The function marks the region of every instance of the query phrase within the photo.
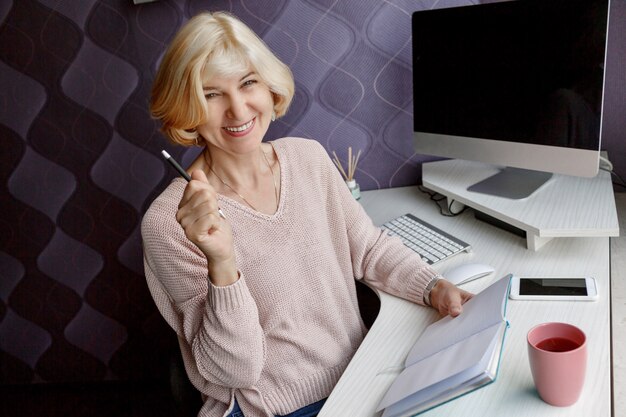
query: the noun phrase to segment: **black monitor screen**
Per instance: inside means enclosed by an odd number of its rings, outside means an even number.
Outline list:
[[[440,134],[598,150],[599,145],[608,5],[608,0],[519,0],[488,4],[413,12],[412,22],[413,52],[414,116],[415,131]]]

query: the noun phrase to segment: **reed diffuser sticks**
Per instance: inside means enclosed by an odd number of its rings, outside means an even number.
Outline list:
[[[356,181],[354,177],[358,163],[361,153],[360,149],[357,154],[353,156],[352,147],[348,147],[348,163],[347,172],[344,168],[336,153],[333,150],[333,161],[337,167],[344,178],[346,183],[352,194],[354,198],[358,200],[360,197],[360,188]]]
[[[339,170],[346,181],[353,181],[359,159],[361,154],[361,150],[359,150],[357,154],[353,156],[352,147],[348,147],[348,166],[347,173],[334,150],[333,153],[333,161]]]

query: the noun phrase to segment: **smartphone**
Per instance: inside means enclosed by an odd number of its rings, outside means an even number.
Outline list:
[[[511,283],[510,298],[516,300],[557,300],[580,301],[592,301],[598,299],[598,291],[595,278],[589,277],[521,277],[513,276]]]

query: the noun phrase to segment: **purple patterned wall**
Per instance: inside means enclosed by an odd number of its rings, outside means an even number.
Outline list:
[[[255,29],[293,70],[297,83],[297,94],[288,115],[271,126],[270,137],[292,135],[313,138],[343,156],[348,146],[364,150],[357,177],[364,190],[414,184],[419,181],[421,156],[413,153],[411,142],[412,118],[410,50],[410,15],[413,10],[476,3],[468,0],[294,0],[288,1],[164,0],[137,6],[129,0],[1,0],[0,5],[0,219],[0,383],[154,378],[164,375],[166,354],[175,346],[173,337],[154,307],[143,278],[139,229],[141,213],[175,175],[158,156],[163,147],[186,164],[196,153],[168,145],[147,113],[147,100],[155,68],[167,42],[182,23],[201,10],[230,10]],[[625,24],[611,30],[613,58],[607,69],[609,92],[603,141],[624,176],[626,157],[621,135],[626,130],[624,56]],[[614,21],[626,22],[625,0],[613,0]]]

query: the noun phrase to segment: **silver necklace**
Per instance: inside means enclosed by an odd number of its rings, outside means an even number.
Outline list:
[[[250,206],[253,210],[258,211],[256,207],[250,203],[247,199],[226,182],[216,173],[212,167],[212,163],[207,162],[206,154],[204,154],[205,161],[208,163],[210,171],[222,182],[222,184],[228,188],[241,198],[246,204]],[[275,194],[276,206],[276,211],[278,210],[279,198],[279,194],[274,171],[267,158],[266,154],[261,150],[264,159],[272,175],[273,182]]]

